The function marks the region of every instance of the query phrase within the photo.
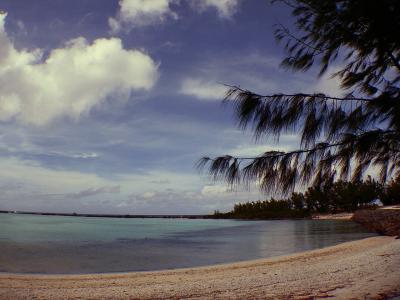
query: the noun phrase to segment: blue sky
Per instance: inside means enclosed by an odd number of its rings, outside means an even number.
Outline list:
[[[255,144],[250,132],[240,132],[235,126],[231,107],[220,105],[226,88],[221,84],[232,84],[264,94],[279,92],[325,92],[334,95],[339,93],[337,82],[327,76],[318,80],[313,73],[291,73],[278,68],[283,55],[282,45],[277,45],[273,36],[273,25],[279,22],[290,26],[292,21],[286,7],[263,0],[66,0],[0,0],[0,9],[4,12],[0,17],[0,184],[0,209],[38,211],[104,213],[209,213],[216,209],[229,210],[235,202],[263,199],[256,189],[231,191],[224,183],[214,183],[204,174],[199,174],[194,167],[199,157],[225,154],[242,155],[255,155],[271,149],[287,150],[297,146],[297,136],[283,135],[279,144],[264,139]]]

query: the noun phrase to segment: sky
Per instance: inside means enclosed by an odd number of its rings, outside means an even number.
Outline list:
[[[266,139],[255,142],[250,132],[243,132],[236,127],[232,107],[220,104],[227,87],[223,84],[236,85],[262,94],[300,92],[324,92],[334,96],[340,93],[337,81],[327,76],[316,78],[315,72],[293,73],[278,67],[284,56],[283,45],[277,44],[273,36],[274,24],[281,23],[290,27],[293,21],[288,8],[278,3],[273,5],[266,0],[0,0],[0,133],[0,210],[128,214],[200,214],[230,210],[236,202],[263,200],[267,195],[260,194],[256,187],[232,189],[222,182],[213,182],[207,175],[196,170],[195,164],[202,157],[228,154],[242,156],[257,155],[269,150],[289,150],[297,147],[298,137],[294,135],[283,135],[279,143]]]

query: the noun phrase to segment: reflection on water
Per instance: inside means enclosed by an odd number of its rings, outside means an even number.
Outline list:
[[[87,273],[155,270],[196,266],[230,262],[281,255],[324,247],[352,240],[364,238],[372,235],[355,223],[347,221],[315,220],[244,221],[224,220],[143,219],[116,219],[15,215],[0,215],[0,272],[46,273]]]

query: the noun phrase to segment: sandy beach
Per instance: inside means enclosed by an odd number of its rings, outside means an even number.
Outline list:
[[[34,275],[0,274],[0,299],[175,299],[310,299],[332,297],[339,299],[383,299],[387,296],[400,295],[400,239],[384,236],[378,236],[357,241],[345,243],[336,246],[279,257],[206,267],[153,272],[140,272],[113,274],[75,275]]]
[[[336,214],[317,214],[313,216],[312,215],[312,219],[319,220],[351,220],[352,216],[353,218],[353,213],[340,213]]]

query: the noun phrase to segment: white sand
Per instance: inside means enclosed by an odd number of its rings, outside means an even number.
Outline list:
[[[339,213],[337,214],[319,214],[312,216],[312,219],[327,220],[351,220],[353,213]]]
[[[73,275],[28,275],[0,274],[0,299],[223,299],[314,299],[334,296],[338,299],[383,299],[384,295],[400,295],[400,239],[380,236],[342,244],[322,249],[268,259],[255,260],[239,263],[197,268],[152,272],[137,272],[117,274]]]

